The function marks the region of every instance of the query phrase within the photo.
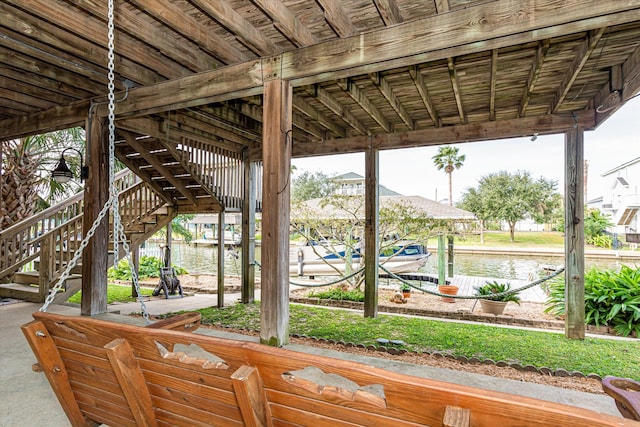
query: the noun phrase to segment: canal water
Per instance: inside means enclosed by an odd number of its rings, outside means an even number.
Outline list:
[[[521,256],[471,254],[456,253],[454,263],[454,275],[462,275],[500,278],[514,280],[529,280],[532,273],[539,275],[543,266],[555,266],[563,264],[564,257]],[[174,265],[182,267],[192,274],[217,274],[217,247],[211,246],[197,246],[173,242],[172,247],[172,260]],[[239,247],[231,251],[225,250],[225,275],[240,275],[241,270],[240,249]],[[614,259],[602,259],[586,258],[585,263],[587,269],[596,266],[601,269],[616,269],[620,267],[620,263]],[[433,253],[427,264],[421,271],[423,272],[437,274],[437,255]],[[261,261],[259,245],[256,249],[256,261]],[[256,268],[256,275],[260,275],[260,269]],[[633,262],[626,265],[633,266]]]

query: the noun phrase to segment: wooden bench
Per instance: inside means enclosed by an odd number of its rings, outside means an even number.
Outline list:
[[[38,312],[33,314],[34,320],[21,328],[73,426],[88,426],[102,423],[111,426],[334,426],[516,426],[612,426],[637,425],[634,421],[560,404],[400,374],[353,362],[250,343],[192,333],[199,322],[198,315],[188,315],[147,328],[86,317],[74,317]]]

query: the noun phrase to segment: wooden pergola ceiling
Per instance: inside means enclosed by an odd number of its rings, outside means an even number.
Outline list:
[[[262,128],[262,90],[264,81],[275,77],[290,80],[294,88],[293,111],[293,157],[360,151],[372,145],[384,149],[560,132],[576,125],[586,129],[594,128],[616,110],[599,107],[617,90],[623,102],[640,92],[640,1],[536,0],[523,1],[491,0],[216,0],[115,0],[115,43],[117,99],[124,96],[126,80],[134,83],[125,100],[116,106],[117,125],[125,139],[140,150],[145,142],[134,137],[150,136],[149,141],[189,138],[238,152],[250,146],[253,159],[259,158]],[[83,124],[91,101],[104,101],[107,83],[107,5],[103,0],[1,0],[0,9],[0,141]]]

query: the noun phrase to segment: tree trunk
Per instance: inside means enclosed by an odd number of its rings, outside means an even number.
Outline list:
[[[512,242],[512,244],[515,240],[515,230],[516,222],[513,222],[509,221],[510,233],[510,242]]]
[[[484,219],[481,219],[480,222],[480,243],[483,244],[484,244]]]
[[[452,206],[452,172],[450,171],[448,172],[449,184],[449,205]]]

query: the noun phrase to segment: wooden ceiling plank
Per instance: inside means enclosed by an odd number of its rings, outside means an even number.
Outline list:
[[[316,122],[337,137],[346,137],[347,133],[345,128],[337,124],[336,121],[326,116],[320,112],[300,96],[294,96],[292,104],[294,109],[298,111],[303,115],[310,118],[311,120]]]
[[[192,2],[235,35],[237,39],[258,56],[265,56],[277,53],[279,49],[257,29],[248,21],[239,14],[224,0],[211,1],[205,0],[190,0]]]
[[[212,31],[206,31],[198,21],[186,14],[176,12],[176,8],[174,4],[171,0],[128,0],[139,8],[182,35],[197,44],[202,50],[215,57],[224,64],[229,64],[243,62],[249,60],[247,56],[239,50],[235,48]]]
[[[20,44],[15,49],[29,56],[44,60],[63,69],[67,69],[71,66],[73,71],[90,79],[103,84],[105,92],[108,81],[107,72],[107,49],[74,34],[63,30],[30,14],[6,4],[0,3],[0,13],[3,17],[3,24],[15,31],[10,39],[2,39],[0,43]],[[159,74],[128,59],[121,57],[118,62],[117,74],[125,74],[138,83],[149,84],[161,81]],[[116,81],[116,88],[122,88],[122,82]]]
[[[434,126],[439,127],[440,125],[440,120],[434,106],[423,78],[418,66],[410,66],[409,71],[414,84],[431,119],[434,124]]]
[[[400,10],[397,4],[396,0],[373,0],[374,3],[380,15],[386,26],[389,26],[397,24],[404,22],[403,21]]]
[[[368,133],[367,127],[349,111],[348,111],[329,93],[324,89],[316,85],[310,93],[319,102],[343,120],[357,132],[364,135]]]
[[[56,25],[68,32],[90,41],[100,47],[108,46],[107,31],[104,23],[79,12],[74,8],[57,0],[49,0],[45,1],[37,0],[6,0],[36,16],[47,16],[53,12]],[[117,54],[157,72],[166,78],[175,78],[189,73],[189,69],[176,62],[168,64],[166,59],[143,43],[122,32],[114,31]],[[95,31],[101,28],[105,31]],[[106,64],[106,51],[104,61]]]
[[[209,143],[235,152],[240,152],[254,140],[260,136],[256,132],[253,138],[248,138],[246,133],[242,135],[232,127],[223,123],[219,124],[215,124],[208,121],[204,121],[188,114],[181,114],[172,114],[168,123],[173,126],[180,128],[186,126],[194,130],[202,132],[201,136],[208,136],[210,140]],[[207,114],[200,115],[206,119]],[[201,114],[195,112],[191,114]],[[221,139],[224,143],[220,143]]]
[[[264,13],[270,17],[275,27],[297,47],[307,46],[317,43],[317,39],[305,25],[297,18],[295,14],[286,7],[281,0],[252,0]]]
[[[511,2],[495,1],[428,18],[409,22],[353,37],[325,42],[281,54],[283,62],[278,68],[283,79],[292,80],[295,86],[333,79],[339,73],[351,75],[404,66],[476,52],[478,42],[482,42],[488,50],[505,46],[553,37],[570,31],[601,27],[605,22],[612,25],[640,20],[640,5],[632,6],[625,2],[603,2],[595,0],[573,0],[564,2],[560,11],[556,2],[549,0],[539,0],[535,13],[527,8],[522,13],[532,19],[515,25],[508,18],[500,18],[500,13],[508,13]],[[260,61],[249,61],[147,87],[137,88],[130,91],[128,99],[116,105],[117,114],[135,113],[142,114],[199,105],[262,93],[262,75],[270,74],[273,63],[267,57]],[[473,22],[479,15],[486,28],[471,30],[460,27],[460,21]],[[395,43],[384,42],[396,39]]]
[[[324,12],[324,16],[328,23],[338,36],[342,38],[351,36],[355,34],[356,30],[345,10],[340,0],[316,0],[323,10]]]
[[[78,99],[68,95],[55,92],[49,89],[39,87],[2,75],[4,73],[0,71],[0,88],[11,88],[11,91],[37,100],[41,101],[42,105],[38,104],[37,106],[45,109],[50,108],[54,105],[66,105],[78,100]]]
[[[158,37],[158,33],[149,20],[142,19],[146,14],[137,14],[123,4],[117,10],[114,14],[115,26],[114,32],[124,32],[148,44],[150,48],[160,51],[168,58],[187,67],[192,71],[197,72],[211,69],[212,58],[200,51],[197,45],[187,43],[169,32],[173,32],[171,28],[165,29],[166,33],[162,37]],[[108,19],[107,8],[102,0],[84,0],[75,4],[79,8],[84,10],[98,17],[106,23]]]
[[[150,153],[143,143],[137,140],[133,134],[129,132],[120,130],[119,132],[125,139],[128,145],[138,152],[145,161],[154,167],[156,171],[160,173],[171,185],[186,198],[195,205],[197,202],[195,197],[191,191],[165,167],[161,161],[154,155]]]
[[[538,43],[536,51],[536,55],[531,68],[527,82],[527,86],[525,89],[521,102],[519,113],[519,117],[524,117],[527,108],[539,76],[541,69],[546,57],[550,44],[550,40],[547,39]]]
[[[415,123],[400,100],[395,94],[388,81],[381,73],[377,72],[378,73],[371,73],[370,76],[371,80],[378,89],[380,93],[387,101],[391,107],[411,131],[415,128]]]
[[[495,120],[496,116],[495,106],[496,90],[497,69],[498,63],[498,49],[493,49],[492,51],[490,83],[490,120]]]
[[[561,84],[557,89],[555,99],[550,108],[550,113],[556,113],[569,92],[578,76],[596,47],[606,28],[605,27],[592,31],[580,45],[575,55],[573,63],[569,66]]]
[[[46,76],[22,69],[17,63],[18,61],[11,60],[11,66],[18,65],[16,69],[5,66],[0,66],[0,75],[33,87],[37,90],[46,90],[57,95],[69,97],[72,100],[77,100],[89,98],[93,95],[88,92],[69,84],[64,81],[56,80]],[[0,52],[0,63],[5,62],[2,60],[4,55]],[[47,64],[41,63],[44,67]],[[64,102],[65,105],[71,102]]]
[[[23,93],[12,91],[8,89],[0,83],[0,98],[2,98],[13,101],[13,102],[30,106],[35,107],[39,109],[46,109],[53,108],[56,104],[55,102],[46,100],[33,96]]]
[[[387,132],[393,132],[393,126],[355,83],[352,79],[341,79],[337,83],[361,108]]]

